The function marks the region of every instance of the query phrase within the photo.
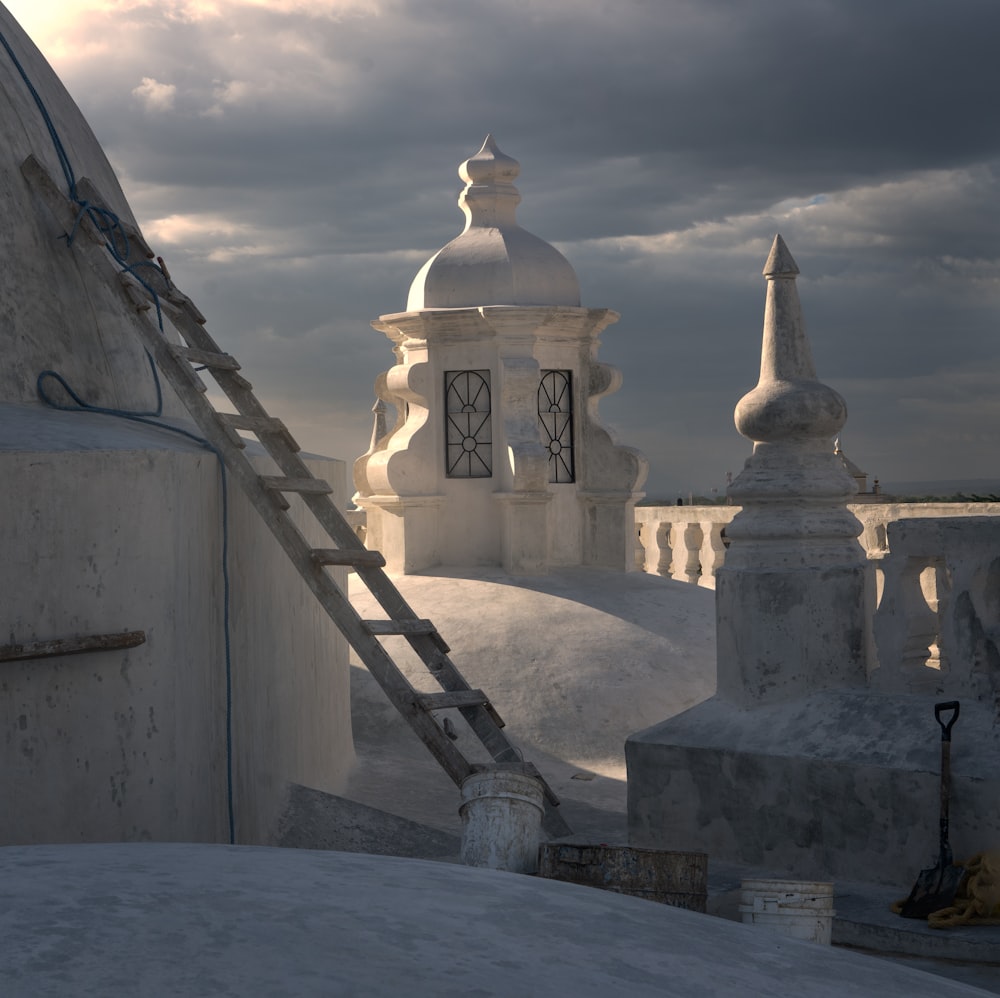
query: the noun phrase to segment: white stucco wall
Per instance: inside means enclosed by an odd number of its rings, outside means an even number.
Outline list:
[[[0,405],[0,586],[5,644],[142,629],[148,641],[134,649],[0,664],[0,798],[0,843],[154,839],[227,841],[225,683],[219,467],[213,454],[159,430],[103,416],[54,412],[39,406]],[[237,839],[244,842],[267,842],[289,780],[337,792],[352,761],[346,646],[238,489],[230,488],[230,546],[234,761]],[[346,500],[342,462],[322,459],[313,466],[335,486],[335,500]]]
[[[609,310],[550,306],[526,308],[485,306],[477,309],[435,309],[382,316],[373,326],[392,339],[398,363],[377,380],[377,389],[405,416],[354,464],[355,500],[367,512],[367,545],[382,551],[392,572],[414,572],[439,564],[463,566],[501,564],[516,574],[535,574],[547,567],[586,564],[630,570],[634,567],[632,508],[645,477],[646,460],[629,448],[620,446],[600,421],[598,402],[620,386],[620,373],[596,360],[600,332],[618,316]],[[446,459],[445,372],[468,370],[489,372],[492,475],[487,478],[448,477]],[[538,411],[539,383],[545,370],[568,371],[572,380],[572,414],[575,479],[572,483],[550,483],[548,439],[543,437]]]

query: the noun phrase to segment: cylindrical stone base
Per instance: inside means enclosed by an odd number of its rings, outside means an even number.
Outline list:
[[[491,768],[475,773],[464,781],[461,788],[463,800],[460,811],[463,823],[461,859],[467,865],[521,873],[534,873],[537,869],[543,807],[543,790],[538,780],[524,773]]]

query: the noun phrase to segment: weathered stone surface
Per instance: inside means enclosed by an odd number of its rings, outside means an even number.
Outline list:
[[[119,292],[97,277],[84,252],[67,246],[62,227],[32,193],[19,169],[29,154],[36,157],[65,192],[63,170],[41,114],[27,86],[6,51],[0,50],[0,204],[4,221],[0,229],[0,309],[4,339],[4,362],[0,369],[0,401],[36,402],[36,379],[41,371],[54,368],[63,374],[79,395],[92,404],[148,411],[155,405],[155,390],[143,346],[133,331],[134,310],[124,302]],[[47,62],[7,10],[0,5],[0,28],[46,107],[59,134],[77,178],[89,178],[107,207],[132,226],[136,224],[113,170],[85,119]],[[180,415],[181,407],[168,386],[164,390],[167,414]],[[49,385],[54,393],[65,399],[56,385]],[[134,250],[131,260],[146,259]]]
[[[989,555],[974,563],[958,538],[975,536],[956,519],[935,533],[915,520],[890,525],[886,577],[878,660],[870,633],[876,598],[876,572],[856,539],[863,529],[846,505],[855,485],[831,443],[846,414],[841,399],[816,381],[794,285],[797,269],[779,236],[765,270],[768,286],[760,383],[737,407],[737,426],[754,437],[754,451],[729,493],[743,508],[726,527],[731,544],[716,578],[718,693],[711,699],[627,740],[630,839],[638,844],[671,849],[705,849],[716,861],[734,861],[779,875],[815,879],[867,879],[909,889],[920,870],[937,862],[941,735],[933,713],[934,702],[951,691],[963,695],[962,714],[955,733],[952,819],[953,847],[958,858],[995,845],[1000,838],[1000,785],[994,772],[1000,736],[995,726],[1000,614],[973,576],[1000,577]],[[933,668],[919,615],[906,610],[894,621],[892,608],[905,588],[892,573],[909,578],[912,602],[935,616],[919,588],[919,576],[930,567],[956,580],[956,600],[967,594],[968,610],[942,634],[942,648],[966,648],[976,668],[952,660],[950,670]],[[954,571],[930,551],[954,551]],[[982,542],[995,531],[984,523]]]
[[[801,995],[811,998],[907,998],[931,994],[945,998],[984,995],[980,990],[866,956],[766,933],[757,928],[601,890],[515,874],[432,862],[352,854],[192,845],[131,844],[0,849],[0,869],[8,902],[0,915],[6,945],[0,957],[0,990],[10,998],[103,998],[110,994],[283,996],[372,995],[456,996],[573,995],[582,998],[690,998],[701,995],[738,995],[750,998]]]
[[[865,685],[871,609],[874,605],[865,554],[857,539],[863,528],[846,506],[856,486],[834,451],[832,441],[846,420],[846,407],[838,393],[817,381],[794,280],[799,271],[779,234],[764,269],[767,291],[759,383],[736,407],[737,429],[754,441],[753,453],[727,493],[743,507],[726,529],[730,544],[725,563],[716,573],[719,678],[718,696],[748,707],[829,687]]]
[[[629,788],[629,832],[632,843],[653,848],[704,850],[715,858],[798,878],[869,881],[909,889],[920,870],[937,863],[940,784],[940,730],[932,714],[935,698],[830,691],[746,711],[715,698],[629,739],[626,745]],[[1000,828],[1000,783],[995,764],[1000,745],[991,705],[966,703],[953,732],[951,840],[957,860],[996,845]]]
[[[36,380],[43,371],[56,370],[87,404],[146,414],[156,410],[156,383],[136,328],[137,312],[94,263],[103,250],[79,231],[75,244],[19,170],[29,154],[40,161],[64,194],[72,191],[39,107],[6,48],[0,47],[0,329],[4,341],[0,380],[0,581],[5,643],[24,643],[132,630],[145,630],[148,640],[137,648],[6,664],[0,694],[0,799],[0,843],[130,839],[227,840],[227,710],[222,555],[224,524],[219,465],[213,453],[164,429],[93,412],[59,412],[38,402]],[[242,841],[269,842],[290,779],[335,791],[345,781],[352,759],[346,645],[258,517],[234,487],[230,492],[228,532],[231,579],[232,741],[236,836]],[[107,208],[132,228],[135,221],[101,147],[57,77],[2,5],[0,28],[53,122],[75,174],[80,199]],[[313,465],[344,504],[342,463],[323,459]],[[181,421],[181,405],[164,382],[164,424]],[[69,396],[49,377],[45,387],[57,403],[71,404]]]
[[[222,575],[222,529],[219,466],[214,454],[163,430],[105,416],[0,404],[0,471],[4,480],[0,522],[0,581],[8,633],[23,641],[137,629],[147,631],[147,642],[133,649],[6,664],[0,698],[0,726],[8,735],[0,745],[0,792],[10,805],[0,810],[0,843],[158,839],[226,840],[226,710]],[[229,499],[234,768],[237,836],[243,841],[270,842],[290,779],[335,792],[342,787],[353,759],[346,647],[242,493],[232,488]],[[342,462],[315,459],[311,467],[344,497]]]

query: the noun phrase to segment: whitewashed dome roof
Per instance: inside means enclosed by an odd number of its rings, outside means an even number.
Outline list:
[[[415,278],[408,294],[407,311],[436,308],[453,308],[498,305],[579,307],[580,299],[579,283],[572,267],[559,250],[518,226],[514,215],[521,197],[513,183],[521,170],[517,161],[501,152],[490,134],[479,151],[460,166],[459,175],[467,183],[457,202],[467,218],[465,230],[427,261]]]
[[[155,407],[156,392],[147,357],[136,329],[137,313],[113,282],[99,276],[84,258],[98,250],[87,248],[84,235],[70,248],[64,227],[25,180],[20,165],[33,155],[65,197],[71,197],[70,178],[89,180],[94,193],[76,193],[78,208],[86,202],[113,212],[121,221],[135,228],[135,219],[100,144],[56,74],[7,9],[0,2],[0,32],[8,47],[0,46],[0,215],[4,219],[0,243],[0,295],[4,316],[4,362],[0,367],[0,403],[37,403],[37,378],[43,371],[56,370],[82,399],[93,405],[141,411]],[[183,411],[170,386],[162,385],[165,415],[181,415]],[[70,397],[50,378],[44,387],[59,403],[70,404]],[[145,263],[146,255],[133,239],[128,263]],[[57,135],[65,160],[61,156],[53,137]]]

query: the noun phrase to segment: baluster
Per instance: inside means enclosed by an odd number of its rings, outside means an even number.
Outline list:
[[[703,539],[700,525],[696,522],[674,523],[671,538],[674,556],[671,562],[671,575],[676,580],[697,584],[701,573],[700,562],[700,551]]]
[[[936,570],[935,560],[924,556],[890,556],[882,560],[883,586],[882,598],[875,616],[874,628],[880,666],[875,676],[878,686],[904,692],[915,692],[937,687],[939,678],[936,663],[931,668],[932,648],[938,642],[939,624],[936,608],[930,606],[924,590],[924,578],[929,569],[932,577]]]
[[[725,547],[722,537],[725,524],[720,522],[702,521],[701,526],[703,537],[700,553],[701,574],[698,584],[704,587],[715,589],[715,572],[723,565],[725,557]]]
[[[662,576],[669,576],[670,572],[671,547],[670,542],[670,522],[648,517],[641,525],[640,539],[642,555],[642,569],[649,574],[656,574]]]

